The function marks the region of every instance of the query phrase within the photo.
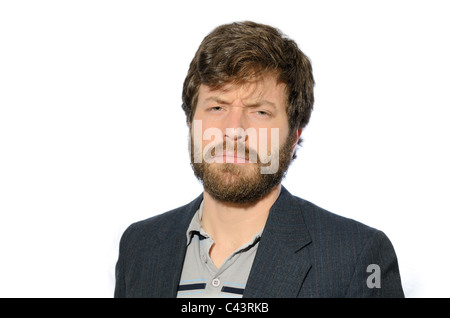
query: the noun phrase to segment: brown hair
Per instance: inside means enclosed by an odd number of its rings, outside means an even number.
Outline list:
[[[278,76],[278,82],[286,83],[287,111],[291,132],[305,127],[309,121],[313,107],[314,99],[313,89],[314,85],[311,63],[299,48],[294,41],[288,38],[279,30],[270,26],[247,21],[233,23],[219,26],[206,36],[200,45],[191,63],[183,86],[182,99],[182,107],[186,114],[187,124],[191,123],[195,112],[200,84],[204,84],[214,89],[218,89],[229,83],[242,84],[264,74],[273,73]]]

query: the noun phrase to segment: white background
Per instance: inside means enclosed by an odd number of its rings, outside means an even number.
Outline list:
[[[303,132],[304,143],[284,183],[289,191],[335,213],[355,219],[384,231],[392,241],[398,256],[406,297],[449,297],[449,188],[450,49],[448,36],[450,28],[448,1],[360,1],[91,1],[0,1],[0,297],[112,297],[114,288],[114,271],[120,236],[129,224],[190,202],[203,190],[191,172],[187,150],[187,128],[181,106],[181,88],[191,59],[204,36],[218,25],[234,21],[251,20],[274,25],[295,40],[312,61],[316,82],[316,103],[310,124]]]

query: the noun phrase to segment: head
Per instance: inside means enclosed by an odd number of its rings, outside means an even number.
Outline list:
[[[205,133],[215,128],[214,139],[208,144],[202,143],[198,150],[203,154],[208,153],[211,158],[218,158],[217,151],[221,151],[220,158],[225,159],[230,156],[230,149],[234,149],[234,159],[210,162],[194,162],[195,147],[191,147],[191,162],[195,174],[203,183],[206,191],[218,200],[236,203],[251,203],[261,198],[281,182],[291,161],[296,157],[296,147],[301,141],[300,134],[308,122],[312,111],[314,99],[313,91],[314,81],[310,62],[294,42],[272,27],[251,22],[243,22],[219,26],[204,38],[190,65],[183,87],[182,100],[187,122],[191,131],[191,145],[195,146],[194,133],[195,123],[201,123],[201,137],[205,138]],[[261,168],[270,164],[266,159],[278,160],[276,171],[269,173],[261,173]],[[240,148],[244,162],[235,162]],[[254,162],[248,159],[251,152],[257,156]],[[263,148],[271,150],[264,154]],[[251,141],[254,132],[257,136]]]

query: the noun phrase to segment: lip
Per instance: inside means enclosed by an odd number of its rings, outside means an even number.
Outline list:
[[[232,153],[224,153],[213,157],[216,159],[221,159],[223,163],[247,163],[250,161],[246,159],[245,156],[239,155]]]

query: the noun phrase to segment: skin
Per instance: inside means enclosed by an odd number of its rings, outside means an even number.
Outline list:
[[[198,101],[193,120],[202,120],[202,132],[211,127],[219,128],[222,132],[222,138],[236,141],[244,139],[248,147],[248,138],[227,132],[226,128],[241,128],[245,130],[253,126],[259,133],[259,128],[267,128],[268,143],[272,142],[271,128],[279,128],[279,145],[283,144],[287,139],[289,131],[288,119],[286,108],[285,84],[277,82],[275,76],[268,74],[256,81],[239,86],[230,84],[218,90],[212,90],[207,86],[202,84],[199,89]],[[202,219],[202,225],[206,232],[210,234],[215,243],[210,250],[210,258],[218,269],[228,256],[241,246],[252,239],[254,235],[264,228],[271,207],[278,197],[281,190],[281,184],[272,189],[267,195],[257,202],[250,204],[236,204],[218,201],[204,190],[204,207]],[[228,162],[234,162],[238,165],[242,165],[242,173],[254,173],[254,169],[245,169],[245,165],[252,165],[253,163],[237,163],[237,158],[231,155],[222,158]],[[300,136],[301,129],[297,133],[297,141]],[[294,152],[296,141],[291,147]],[[203,150],[207,143],[203,143]]]

